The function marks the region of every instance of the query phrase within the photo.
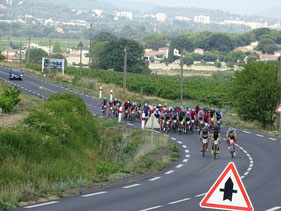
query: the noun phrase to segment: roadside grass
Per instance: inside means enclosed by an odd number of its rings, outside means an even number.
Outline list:
[[[128,129],[125,124],[120,124],[115,120],[93,117],[79,97],[68,93],[63,95],[58,94],[49,98],[45,104],[40,103],[32,109],[28,109],[29,115],[11,129],[9,126],[1,127],[0,132],[0,211],[21,205],[64,197],[72,193],[80,193],[80,189],[92,187],[94,183],[102,183],[99,187],[107,187],[107,181],[141,173],[154,172],[160,170],[170,164],[173,150],[175,146],[169,142],[168,137],[160,134],[155,134],[154,144],[150,143],[150,132],[139,129]]]

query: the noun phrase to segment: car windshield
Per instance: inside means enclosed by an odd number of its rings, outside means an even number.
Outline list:
[[[12,70],[12,73],[15,74],[21,74],[22,73],[21,70],[19,70],[15,69],[17,70]]]

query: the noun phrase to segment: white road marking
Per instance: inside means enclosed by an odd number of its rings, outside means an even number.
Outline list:
[[[245,177],[246,176],[241,176],[241,179],[244,179]]]
[[[29,206],[23,207],[27,209],[34,208],[44,206],[45,206],[58,203],[60,202],[56,201],[51,201],[53,202],[49,202],[35,205],[34,205]]]
[[[128,189],[134,187],[140,186],[140,184],[135,184],[133,185],[122,187],[124,189]]]
[[[173,138],[170,139],[176,141],[176,138],[171,137]]]
[[[201,193],[203,194],[199,194],[194,197],[200,197],[206,195],[206,193]]]
[[[182,142],[180,141],[176,141],[180,144],[182,144]]]
[[[188,162],[188,159],[184,159],[183,161],[184,163]]]
[[[250,173],[248,171],[244,173],[244,176],[246,176]]]
[[[263,135],[257,134],[255,135],[259,137],[265,137]]]
[[[127,124],[127,125],[132,126],[134,124],[128,123]]]
[[[281,207],[274,207],[265,211],[274,211],[280,209],[281,209]]]
[[[90,194],[83,195],[80,197],[89,197],[103,194],[108,193],[104,191],[103,192],[99,192]]]
[[[278,139],[272,138],[268,138],[271,140],[276,141]]]
[[[170,205],[182,202],[190,200],[190,198],[187,198],[183,199],[176,201],[168,203]]]
[[[161,177],[156,177],[149,180],[150,181],[155,181],[159,179],[161,179]]]
[[[185,150],[185,153],[190,153],[190,151],[189,150]]]
[[[184,157],[189,158],[190,158],[190,155],[188,154]]]
[[[174,170],[171,170],[167,172],[164,174],[168,175],[174,172]]]
[[[158,131],[154,131],[159,134],[161,133]]]
[[[180,168],[184,165],[182,164],[180,164],[176,166],[176,168]]]
[[[251,132],[246,131],[242,131],[245,133],[250,134]]]
[[[160,208],[163,206],[158,205],[160,206],[157,206],[145,209],[139,210],[142,211],[147,211]]]
[[[187,146],[186,145],[182,145],[183,148],[187,148]]]

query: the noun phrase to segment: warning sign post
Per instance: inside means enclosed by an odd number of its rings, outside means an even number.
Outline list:
[[[234,163],[232,162],[228,164],[228,165],[208,192],[200,203],[200,207],[205,208],[217,209],[226,210],[253,211],[254,209],[244,186],[237,170]]]

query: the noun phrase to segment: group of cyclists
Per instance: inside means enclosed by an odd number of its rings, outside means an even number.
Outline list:
[[[143,107],[141,103],[138,103],[126,100],[124,102],[116,99],[108,101],[105,97],[102,103],[102,112],[109,117],[114,117],[118,118],[119,112],[122,108],[122,115],[124,120],[135,121],[140,121],[143,113],[145,114],[145,119],[147,120],[153,114],[157,119],[160,125],[160,132],[165,132],[169,133],[171,131],[182,133],[194,133],[194,131],[198,131],[200,135],[201,145],[201,152],[203,149],[203,139],[211,140],[212,149],[212,153],[214,153],[214,142],[218,143],[217,146],[217,150],[215,153],[220,153],[219,146],[221,142],[221,138],[220,131],[223,118],[222,112],[213,108],[209,110],[205,108],[202,109],[198,106],[193,108],[186,106],[185,108],[181,106],[172,107],[165,104],[164,105],[158,104],[160,105],[149,105],[145,103]],[[235,156],[235,142],[237,142],[237,135],[234,129],[230,128],[227,133],[226,138],[228,144],[230,147],[230,141],[233,146],[234,154]],[[206,151],[208,151],[208,141],[206,145]]]

